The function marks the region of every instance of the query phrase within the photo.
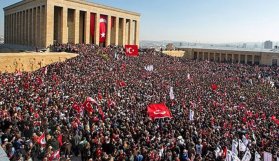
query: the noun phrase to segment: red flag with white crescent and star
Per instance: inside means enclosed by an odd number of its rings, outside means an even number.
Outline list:
[[[99,41],[100,43],[104,43],[106,41],[107,27],[107,16],[103,15],[100,15],[100,30],[99,28],[100,32],[100,37]]]
[[[147,108],[147,112],[149,116],[152,120],[159,118],[172,118],[171,112],[170,111],[167,106],[163,103],[159,103],[161,104],[150,104]]]
[[[43,133],[37,140],[37,142],[41,145],[45,145],[46,143],[45,137],[45,133]]]
[[[136,45],[125,45],[126,56],[138,56],[139,55],[138,50],[138,46]]]

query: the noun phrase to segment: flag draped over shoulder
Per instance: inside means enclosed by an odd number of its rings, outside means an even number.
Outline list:
[[[147,112],[149,116],[152,120],[160,118],[170,118],[172,117],[171,114],[170,110],[168,108],[164,103],[159,103],[161,104],[150,104],[147,108]]]

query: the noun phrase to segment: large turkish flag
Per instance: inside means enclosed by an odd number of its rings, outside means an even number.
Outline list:
[[[136,45],[125,45],[125,49],[127,57],[128,56],[138,56],[139,55],[138,52],[138,46]]]
[[[107,16],[103,15],[100,15],[100,37],[99,41],[100,43],[104,43],[106,41],[107,27]]]
[[[167,106],[165,104],[161,103],[159,104],[151,104],[147,107],[147,111],[149,116],[152,120],[159,118],[172,118],[171,113]]]

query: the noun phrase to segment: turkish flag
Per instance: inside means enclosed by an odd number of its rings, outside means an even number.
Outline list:
[[[49,160],[53,161],[54,160],[59,160],[60,158],[60,150],[56,150],[58,151],[54,151],[51,155],[49,159]]]
[[[120,81],[119,84],[120,87],[124,87],[128,85],[123,81]]]
[[[59,134],[57,138],[57,142],[58,141],[60,146],[64,145],[63,144],[62,139],[62,134]]]
[[[100,30],[99,28],[100,32],[100,37],[99,41],[100,43],[104,43],[106,41],[107,27],[107,16],[103,15],[100,15]]]
[[[82,111],[82,108],[78,105],[79,104],[75,102],[72,106],[73,109],[79,113],[83,112]]]
[[[152,120],[159,118],[172,118],[170,110],[168,108],[165,104],[161,103],[159,104],[150,104],[147,108],[147,112],[149,116]]]
[[[279,125],[279,119],[275,118],[277,117],[273,115],[271,118],[271,119],[275,124]]]
[[[93,111],[93,107],[92,107],[90,102],[86,100],[83,104],[84,109],[89,113],[92,113]]]
[[[212,84],[211,87],[214,92],[218,87],[216,84]]]
[[[46,143],[45,137],[45,133],[43,133],[37,140],[37,142],[41,145],[45,145]]]
[[[136,45],[125,45],[126,56],[138,56],[139,55],[138,50],[138,46]]]

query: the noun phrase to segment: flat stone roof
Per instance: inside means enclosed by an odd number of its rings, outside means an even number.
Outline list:
[[[64,0],[67,1],[74,2],[86,5],[97,7],[109,10],[111,10],[124,13],[128,14],[137,15],[135,16],[140,16],[140,13],[130,11],[121,9],[120,8],[116,8],[114,7],[108,6],[101,4],[90,2],[85,1],[87,0]],[[23,0],[19,2],[18,2],[3,8],[4,11],[7,10],[11,9],[18,6],[22,5],[29,2],[31,2],[34,0]]]

